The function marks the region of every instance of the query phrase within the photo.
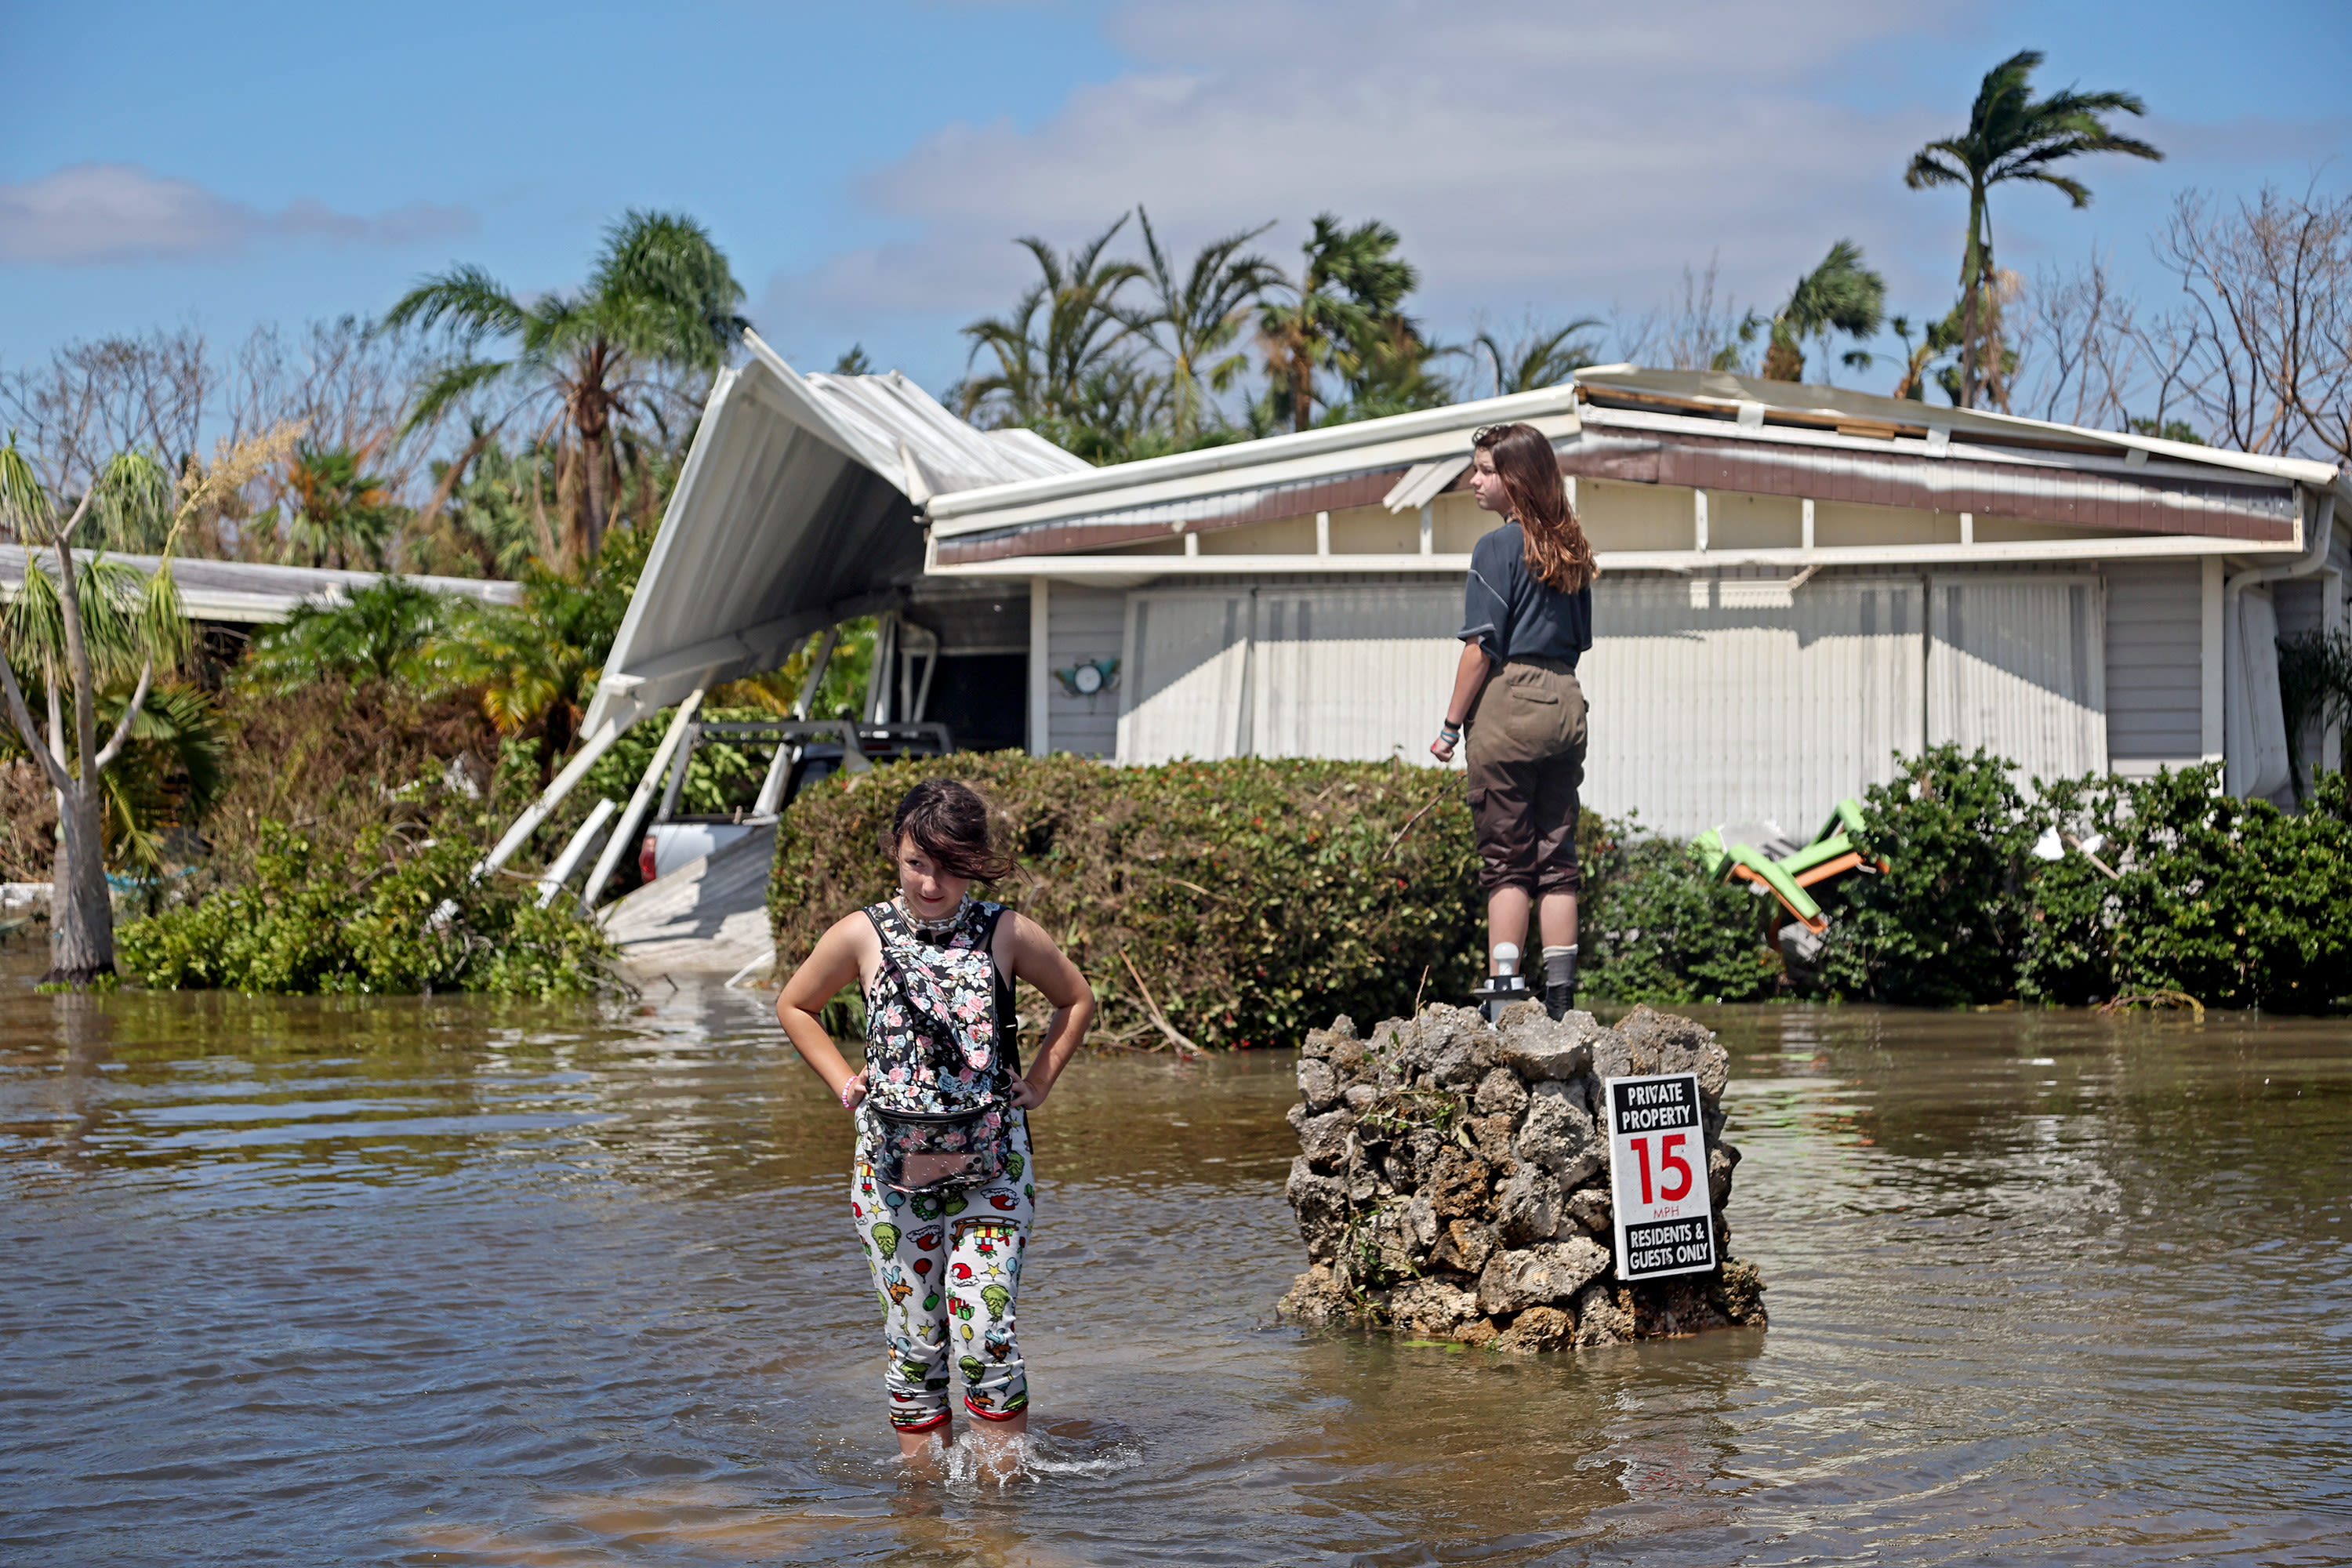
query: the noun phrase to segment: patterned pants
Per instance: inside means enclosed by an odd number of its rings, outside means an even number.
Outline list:
[[[879,1184],[865,1160],[856,1163],[851,1184],[851,1203],[882,1307],[889,1357],[884,1379],[893,1426],[902,1431],[927,1431],[950,1420],[948,1398],[954,1370],[963,1374],[965,1407],[978,1418],[1004,1421],[1025,1410],[1028,1401],[1024,1365],[1015,1339],[1015,1304],[1024,1249],[1034,1215],[1034,1173],[1024,1115],[1015,1121],[1007,1171],[992,1183],[942,1198],[902,1194]]]

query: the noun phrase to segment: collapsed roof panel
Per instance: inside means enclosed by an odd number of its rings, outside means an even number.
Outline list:
[[[751,363],[719,377],[586,721],[590,732],[611,721],[624,727],[709,685],[776,668],[811,632],[887,603],[922,573],[925,542],[912,497],[940,482],[1001,484],[1088,468],[1082,460],[1041,440],[1000,441],[956,418],[903,376],[801,376],[754,335]]]

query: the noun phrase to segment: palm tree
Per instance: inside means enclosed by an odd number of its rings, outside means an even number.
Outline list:
[[[1135,263],[1104,260],[1101,254],[1128,219],[1124,214],[1092,241],[1061,257],[1041,237],[1024,237],[1016,241],[1034,258],[1041,274],[1008,316],[986,318],[962,329],[971,343],[967,364],[986,351],[996,362],[995,371],[962,383],[960,403],[966,416],[979,413],[995,426],[1026,426],[1054,439],[1084,436],[1081,407],[1089,401],[1089,386],[1123,360],[1134,326],[1119,310],[1118,294],[1144,270]]]
[[[286,473],[286,485],[295,507],[286,524],[289,546],[307,558],[310,566],[351,568],[363,562],[383,570],[386,548],[403,521],[400,510],[393,503],[389,480],[362,470],[362,456],[344,447],[318,448],[306,442],[299,446]]]
[[[355,590],[344,603],[332,605],[299,604],[285,620],[259,630],[238,670],[239,679],[283,695],[329,679],[430,681],[426,660],[436,638],[455,621],[448,599],[406,580],[390,576]]]
[[[1202,247],[1181,278],[1159,242],[1144,209],[1137,210],[1148,256],[1147,283],[1154,297],[1151,310],[1136,319],[1138,329],[1150,333],[1168,363],[1166,396],[1170,433],[1177,447],[1189,446],[1200,431],[1207,402],[1205,391],[1223,392],[1247,363],[1243,353],[1219,355],[1233,342],[1248,319],[1249,307],[1282,277],[1273,263],[1255,254],[1242,254],[1242,247],[1275,226],[1271,223],[1230,235]]]
[[[1491,389],[1484,395],[1496,396],[1544,389],[1564,383],[1574,372],[1599,363],[1589,343],[1573,341],[1583,333],[1600,329],[1604,324],[1597,319],[1583,318],[1548,331],[1531,325],[1517,341],[1507,347],[1491,332],[1480,331],[1462,352],[1470,358],[1474,376],[1477,356],[1483,352],[1492,365]]]
[[[28,554],[23,584],[0,617],[0,692],[19,738],[58,797],[58,839],[52,876],[50,981],[82,985],[114,971],[113,926],[105,871],[109,791],[105,779],[146,716],[155,677],[179,667],[193,644],[172,572],[172,547],[190,521],[237,495],[262,470],[283,461],[302,430],[283,425],[258,437],[224,444],[211,467],[190,461],[176,488],[158,462],[140,453],[119,453],[106,463],[65,519],[13,437],[0,450],[0,522],[30,549],[54,551],[55,571]],[[151,575],[106,559],[102,551],[78,560],[72,536],[91,517],[110,518],[109,530],[132,525],[161,538],[163,561]],[[102,746],[97,738],[100,706],[126,684],[131,688]],[[44,701],[47,729],[35,721],[24,689],[29,682]]]
[[[750,321],[737,311],[745,293],[706,229],[683,215],[631,211],[610,228],[584,289],[575,293],[551,292],[527,304],[477,266],[459,266],[422,281],[386,313],[387,327],[451,325],[464,351],[425,386],[406,425],[412,430],[432,422],[470,392],[502,382],[520,383],[548,413],[545,430],[569,429],[562,449],[567,476],[576,476],[573,529],[578,555],[592,559],[602,544],[620,481],[614,422],[649,417],[659,370],[714,374],[739,345]],[[504,359],[478,357],[476,351],[488,339],[510,340],[514,352]]]
[[[1945,184],[1963,185],[1969,193],[1969,225],[1959,279],[1964,319],[1960,378],[1962,406],[1975,406],[1980,391],[1990,390],[1994,402],[2007,408],[2007,388],[2000,366],[1996,274],[1988,199],[1992,185],[2011,181],[2036,181],[2063,192],[2077,210],[2089,205],[2092,194],[2081,182],[2055,172],[2053,164],[2090,153],[2118,153],[2158,162],[2162,152],[2147,142],[2113,134],[2101,116],[2116,111],[2145,115],[2145,102],[2136,94],[2118,91],[2080,93],[2071,89],[2037,100],[2032,97],[2031,76],[2045,58],[2039,50],[2024,50],[1986,73],[1973,105],[1968,129],[1958,136],[1928,143],[1914,155],[1904,178],[1913,190]]]
[[[1418,269],[1393,253],[1401,239],[1396,230],[1375,219],[1346,229],[1335,214],[1318,214],[1303,248],[1307,262],[1290,300],[1259,306],[1259,340],[1268,370],[1271,413],[1301,431],[1314,424],[1317,372],[1328,368],[1347,381],[1354,417],[1441,401],[1444,395],[1425,369],[1436,351],[1401,311],[1402,300],[1419,282]]]
[[[1963,330],[1960,310],[1957,308],[1941,320],[1926,323],[1919,343],[1912,342],[1912,324],[1907,315],[1896,314],[1886,323],[1905,347],[1905,373],[1889,395],[1896,398],[1925,402],[1927,381],[1934,375],[1957,405],[1959,397],[1958,373],[1952,365],[1938,365],[1942,357],[1958,345]]]
[[[1822,264],[1798,280],[1790,297],[1770,320],[1769,346],[1761,368],[1765,379],[1795,382],[1802,380],[1804,358],[1799,344],[1806,337],[1816,337],[1826,350],[1832,333],[1841,331],[1861,340],[1875,335],[1883,322],[1885,283],[1881,275],[1864,265],[1862,249],[1853,240],[1835,241]],[[1843,357],[1850,368],[1868,370],[1874,357],[1858,347]]]
[[[0,679],[18,736],[57,793],[59,837],[52,876],[51,982],[83,984],[113,971],[112,912],[105,876],[107,794],[100,778],[123,752],[134,718],[144,706],[158,666],[174,667],[190,644],[168,565],[150,577],[99,553],[76,561],[70,536],[94,512],[147,512],[169,487],[157,465],[141,454],[121,454],[108,463],[61,525],[46,491],[13,439],[0,452],[0,499],[15,534],[30,547],[54,546],[56,574],[28,552],[23,584],[0,621]],[[104,745],[97,738],[98,709],[106,689],[136,681]],[[47,731],[35,722],[23,688],[29,683],[45,701]]]
[[[444,602],[445,621],[425,649],[431,671],[413,678],[429,684],[476,690],[484,714],[501,733],[535,736],[542,789],[552,775],[556,762],[571,749],[653,542],[653,530],[621,530],[599,558],[564,572],[533,561],[523,573],[522,603],[514,606]]]

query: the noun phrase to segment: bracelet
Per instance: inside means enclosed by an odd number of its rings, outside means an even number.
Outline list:
[[[840,1102],[845,1110],[854,1110],[856,1107],[851,1096],[855,1090],[862,1098],[864,1090],[863,1074],[854,1076],[845,1081],[838,1096]]]
[[[1441,737],[1449,741],[1458,741],[1463,731],[1459,725],[1445,722],[1441,724],[1439,733]]]

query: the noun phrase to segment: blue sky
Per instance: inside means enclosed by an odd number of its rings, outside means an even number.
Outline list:
[[[1711,256],[1739,300],[1768,302],[1841,235],[1859,238],[1914,316],[1949,303],[1962,198],[1906,191],[1901,168],[1919,142],[1960,129],[1977,78],[2017,47],[2047,50],[2041,85],[2137,89],[2151,111],[2135,129],[2172,154],[2161,166],[2108,158],[2081,167],[2098,201],[2082,214],[2041,190],[2007,191],[1995,210],[2003,260],[2027,273],[2105,249],[2136,288],[2159,290],[2145,238],[2183,185],[2235,196],[2266,181],[2352,186],[2352,6],[2336,4],[1940,6],[1854,0],[1640,6],[1551,4],[878,0],[852,5],[508,5],[419,0],[395,7],[239,3],[196,6],[85,2],[6,8],[0,45],[19,66],[0,105],[0,370],[75,338],[192,321],[226,342],[257,322],[380,311],[423,271],[470,260],[526,292],[576,282],[607,223],[631,205],[683,209],[708,223],[731,257],[759,330],[798,364],[824,369],[854,341],[938,390],[963,367],[958,326],[1010,300],[1028,274],[1013,236],[1075,243],[1139,200],[1180,246],[1274,219],[1265,246],[1286,262],[1315,211],[1391,220],[1425,274],[1420,308],[1436,334],[1652,308]]]

